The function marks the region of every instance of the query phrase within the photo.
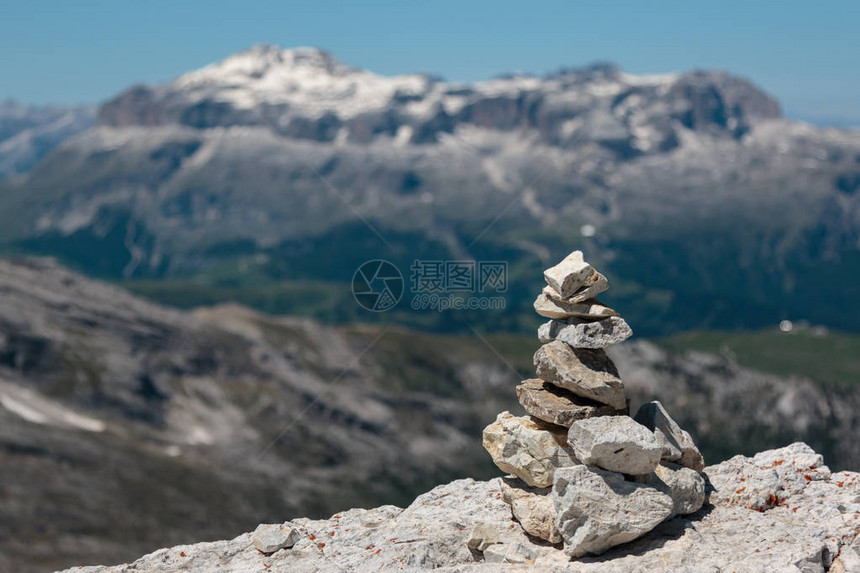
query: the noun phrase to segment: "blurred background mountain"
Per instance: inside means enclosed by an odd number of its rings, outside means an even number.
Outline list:
[[[263,522],[330,514],[349,506],[405,503],[424,490],[455,477],[487,478],[498,473],[480,447],[480,431],[501,410],[519,411],[513,387],[531,374],[539,320],[532,308],[543,270],[577,247],[608,276],[611,287],[602,301],[624,313],[637,337],[612,351],[635,407],[657,397],[694,436],[709,463],[804,439],[835,469],[860,469],[860,132],[852,96],[857,71],[843,61],[849,50],[831,50],[828,62],[796,53],[856,45],[856,36],[836,27],[836,14],[788,6],[767,29],[724,27],[724,12],[683,16],[626,6],[621,16],[557,6],[545,14],[486,12],[485,21],[540,19],[544,27],[511,31],[501,25],[476,37],[474,21],[427,13],[424,26],[451,34],[424,36],[398,7],[341,8],[324,18],[307,6],[285,16],[280,7],[224,25],[217,12],[134,12],[135,25],[113,26],[118,14],[53,4],[45,13],[9,7],[5,75],[23,82],[1,90],[0,136],[0,570],[27,572],[91,562],[119,562],[161,546],[231,536]],[[509,268],[504,310],[440,311],[411,309],[408,278],[414,260],[505,261]],[[531,53],[547,39],[568,40],[573,26],[583,35],[579,45],[636,61],[639,50],[672,65],[688,54],[694,70],[644,75],[604,62],[474,81],[483,59],[543,67],[569,60],[564,52]],[[324,36],[354,62],[370,44],[358,23],[399,44],[408,55],[387,51],[389,73],[374,73],[344,63],[327,50],[258,44],[203,67],[176,69],[192,56],[209,62],[228,45],[249,46],[267,25],[300,26],[293,21],[318,23],[296,33]],[[357,304],[350,289],[355,269],[371,258],[394,262],[407,280],[407,294],[393,310],[372,314]],[[720,52],[808,73],[809,82],[767,80],[787,95],[786,107],[752,78],[710,68]],[[422,45],[429,58],[471,45],[486,49],[486,59],[447,54],[457,82],[426,72],[412,50]],[[98,67],[85,77],[61,67],[81,57],[80,45],[94,50]],[[180,73],[174,80],[134,83],[154,61]],[[35,88],[58,83],[65,103],[47,105]],[[793,43],[798,34],[827,28],[820,46]],[[738,3],[730,22],[762,15]],[[72,104],[98,89],[101,105]],[[47,44],[36,46],[20,30],[38,30]],[[232,39],[211,50],[212,29]],[[769,52],[771,43],[788,54],[784,62]],[[617,26],[588,29],[589,20]],[[145,40],[130,30],[154,30]]]
[[[95,106],[26,106],[9,99],[0,103],[0,178],[9,178],[26,173],[46,154],[66,139],[90,128],[94,123],[96,110]]]
[[[860,304],[860,133],[785,120],[776,101],[747,81],[718,71],[635,77],[605,63],[540,77],[522,75],[469,84],[452,84],[424,75],[385,77],[349,68],[321,50],[258,46],[163,85],[133,87],[99,107],[95,127],[62,143],[23,177],[6,183],[0,194],[0,241],[10,251],[51,255],[88,274],[120,282],[143,296],[180,307],[234,300],[268,312],[305,315],[336,322],[392,318],[361,313],[347,288],[355,269],[366,259],[385,258],[407,272],[413,260],[508,260],[511,286],[505,311],[475,315],[491,330],[528,331],[533,325],[531,305],[540,271],[575,246],[583,248],[614,284],[606,302],[622,307],[640,334],[652,336],[692,329],[760,328],[787,319],[804,319],[845,330],[857,330]],[[443,331],[462,330],[461,315],[414,311],[394,312],[400,323]]]

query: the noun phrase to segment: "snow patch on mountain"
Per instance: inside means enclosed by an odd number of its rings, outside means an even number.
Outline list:
[[[431,84],[430,78],[419,75],[385,77],[364,70],[352,69],[324,51],[307,47],[283,49],[272,46],[258,46],[182,76],[174,82],[173,87],[187,92],[193,101],[212,99],[228,102],[240,109],[251,109],[263,103],[271,105],[287,104],[309,116],[320,116],[336,105],[340,117],[350,117],[386,106],[394,96],[424,96]]]
[[[80,414],[43,397],[32,391],[6,382],[0,382],[0,405],[9,412],[28,422],[35,424],[82,430],[89,432],[103,432],[106,428],[106,424],[98,419]]]

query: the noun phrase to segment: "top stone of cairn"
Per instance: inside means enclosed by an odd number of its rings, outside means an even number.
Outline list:
[[[544,276],[547,283],[563,300],[572,296],[577,290],[594,282],[599,276],[595,269],[585,261],[582,251],[576,250],[571,253],[558,264],[544,271]]]

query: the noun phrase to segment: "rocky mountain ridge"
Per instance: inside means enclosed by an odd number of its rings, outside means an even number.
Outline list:
[[[389,138],[403,144],[430,144],[466,125],[504,131],[537,130],[540,142],[568,148],[588,141],[628,147],[628,153],[670,149],[679,143],[666,129],[673,120],[689,128],[741,137],[756,119],[780,118],[779,103],[743,80],[721,73],[700,72],[657,76],[636,76],[623,73],[613,65],[599,64],[588,68],[563,70],[547,77],[511,76],[470,84],[451,84],[426,75],[384,77],[364,70],[349,68],[331,55],[313,48],[281,49],[275,46],[261,45],[180,77],[169,84],[154,87],[138,86],[101,106],[98,124],[107,127],[181,125],[203,129],[238,126],[267,126],[286,137],[326,142],[367,143],[378,138]],[[612,108],[613,116],[597,115],[594,108]]]

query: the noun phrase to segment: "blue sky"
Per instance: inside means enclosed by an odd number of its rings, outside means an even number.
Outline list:
[[[431,72],[452,80],[485,79],[508,71],[542,72],[599,61],[611,61],[633,73],[655,73],[697,68],[721,68],[749,78],[779,98],[789,115],[816,120],[834,119],[860,124],[860,3],[845,1],[786,1],[778,2],[722,0],[718,2],[638,1],[447,1],[326,1],[294,2],[119,0],[4,0],[0,5],[0,99],[12,97],[26,103],[70,103],[103,101],[133,83],[159,83],[260,42],[289,46],[308,45],[324,48],[349,64],[385,74]]]

